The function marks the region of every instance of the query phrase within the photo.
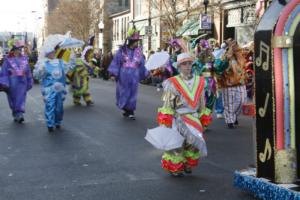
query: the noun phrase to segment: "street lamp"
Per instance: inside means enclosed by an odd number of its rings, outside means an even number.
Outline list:
[[[103,49],[103,36],[104,24],[102,20],[101,20],[98,25],[99,31],[99,48],[102,49]]]
[[[98,25],[98,27],[100,31],[100,33],[102,33],[104,28],[104,24],[102,20],[101,20]]]
[[[209,0],[203,0],[203,3],[205,7],[205,14],[207,14],[207,9],[209,2]]]

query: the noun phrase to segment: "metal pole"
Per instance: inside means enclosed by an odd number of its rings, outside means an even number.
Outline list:
[[[151,44],[152,46],[151,41],[152,29],[151,25],[152,27],[151,22],[151,3],[152,1],[150,0],[149,2],[148,13],[148,17],[149,15],[148,20],[148,34],[147,32],[148,36],[148,55],[149,55],[151,48]]]

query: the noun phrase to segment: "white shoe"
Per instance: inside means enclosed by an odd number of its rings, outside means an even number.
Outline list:
[[[219,113],[215,116],[219,119],[223,118],[223,115]]]
[[[159,88],[157,88],[157,92],[160,92],[161,89]]]
[[[129,119],[134,120],[136,119],[134,115],[129,115],[129,117],[128,115]]]

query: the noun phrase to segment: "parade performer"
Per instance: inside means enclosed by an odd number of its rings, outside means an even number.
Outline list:
[[[80,101],[82,96],[87,106],[93,105],[94,103],[92,100],[91,95],[89,91],[89,76],[93,74],[94,76],[95,72],[93,72],[99,68],[92,64],[93,52],[94,51],[93,46],[89,45],[89,46],[85,47],[81,55],[81,58],[76,58],[76,60],[75,67],[67,73],[67,77],[69,82],[71,83],[71,87],[73,94],[73,103],[76,105],[81,105]]]
[[[217,92],[216,81],[214,72],[219,69],[214,68],[214,56],[213,56],[211,47],[209,45],[208,41],[201,39],[199,43],[196,48],[196,60],[194,63],[193,68],[193,72],[197,75],[202,76],[205,78],[206,84],[205,89],[205,93],[206,107],[211,110],[213,109],[216,100]]]
[[[217,96],[215,104],[215,110],[216,116],[218,119],[223,118],[224,107],[223,104],[222,92],[221,88],[217,87]],[[215,60],[219,59],[223,56],[225,52],[227,47],[226,43],[222,43],[221,48],[216,48],[214,49],[213,54],[215,58]],[[214,66],[216,66],[215,64]]]
[[[2,68],[0,75],[0,85],[2,89],[6,91],[9,104],[10,108],[11,108],[13,117],[15,122],[22,123],[24,120],[25,104],[27,92],[32,88],[33,82],[31,71],[29,65],[27,56],[22,55],[22,49],[24,45],[22,41],[15,39],[9,41],[9,45],[12,45],[11,49],[4,62]]]
[[[251,41],[243,47],[243,55],[245,59],[245,80],[246,84],[245,82],[247,94],[247,96],[250,99],[254,98],[253,97],[254,91],[253,87],[254,83],[254,76],[253,61],[254,43],[255,42]]]
[[[39,58],[38,62],[35,67],[34,72],[35,77],[40,80],[42,89],[42,94],[44,98],[45,106],[45,116],[48,129],[49,132],[53,132],[55,127],[60,130],[63,117],[64,112],[63,107],[63,103],[65,99],[66,91],[66,80],[65,75],[75,62],[71,60],[68,65],[61,59],[57,59],[55,56],[56,52],[59,48],[59,44],[63,42],[63,37],[60,35],[50,35],[46,40],[43,47],[41,49]],[[83,45],[83,41],[82,43],[81,46]]]
[[[137,95],[139,82],[147,77],[149,73],[144,66],[145,62],[142,50],[138,45],[140,38],[139,32],[134,28],[128,30],[128,37],[124,45],[120,47],[120,48],[114,57],[110,65],[108,70],[111,75],[115,77],[117,83],[116,92],[117,106],[124,111],[123,116],[128,117],[133,120],[135,119],[134,111],[136,110]]]
[[[187,53],[178,54],[177,61],[177,66],[180,71],[179,75],[169,78],[163,83],[164,91],[162,98],[164,104],[158,111],[158,123],[162,126],[171,127],[176,130],[186,139],[182,147],[182,148],[166,151],[162,157],[162,167],[174,176],[182,176],[183,172],[190,173],[192,168],[197,166],[200,157],[205,157],[207,153],[206,143],[203,134],[204,129],[202,124],[203,120],[202,116],[205,109],[204,89],[205,85],[205,81],[203,77],[197,76],[192,74],[192,66],[193,58]]]
[[[88,44],[84,49],[81,54],[81,58],[83,62],[89,70],[90,75],[95,78],[99,75],[100,71],[100,67],[98,67],[95,63],[93,59],[94,59],[94,50],[95,36],[91,36],[88,41]]]
[[[242,51],[235,40],[227,40],[228,48],[222,58],[215,61],[215,66],[226,69],[222,72],[217,73],[217,77],[218,85],[222,90],[224,110],[224,115],[225,121],[229,128],[234,128],[234,125],[238,125],[238,116],[241,112],[242,106],[246,101],[247,97],[245,85],[245,76],[244,71],[245,61],[242,54]]]
[[[166,68],[169,71],[171,76],[179,75],[178,74],[178,72],[176,68],[177,60],[177,56],[182,53],[186,53],[188,52],[187,47],[184,42],[183,39],[175,38],[176,39],[171,39],[169,42],[169,46],[172,48],[173,52],[170,58],[169,63]]]

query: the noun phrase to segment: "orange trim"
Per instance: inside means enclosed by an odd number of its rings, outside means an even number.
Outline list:
[[[182,116],[183,121],[192,126],[201,132],[201,136],[203,132],[203,128],[200,123],[201,122],[197,122],[191,119],[186,116]]]
[[[193,100],[192,100],[184,89],[175,77],[170,78],[170,79],[178,91],[181,93],[188,103],[192,108],[196,108],[198,102],[201,94],[205,85],[205,81],[204,78],[200,77],[198,77],[200,80],[200,82],[195,95]],[[196,76],[195,78],[197,78]]]

